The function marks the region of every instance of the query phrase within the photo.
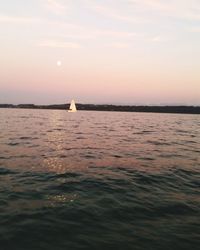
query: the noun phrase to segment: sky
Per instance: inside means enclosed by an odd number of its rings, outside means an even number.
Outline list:
[[[69,103],[72,99],[79,103],[120,104],[131,104],[160,105],[171,104],[200,105],[200,0],[28,0],[7,0],[0,2],[0,103],[10,103],[17,104],[21,103],[50,104]]]

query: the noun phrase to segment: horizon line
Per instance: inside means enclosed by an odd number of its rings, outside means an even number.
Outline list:
[[[76,102],[76,105],[99,105],[116,106],[156,106],[160,107],[165,106],[177,107],[181,106],[190,107],[200,107],[200,104],[195,104],[177,103],[167,103],[153,104],[135,103],[101,103],[86,103]],[[61,103],[43,104],[25,103],[11,104],[13,103],[0,103],[0,106],[7,105],[15,106],[24,105],[42,106],[62,105],[69,105],[70,103],[70,102],[68,103]]]

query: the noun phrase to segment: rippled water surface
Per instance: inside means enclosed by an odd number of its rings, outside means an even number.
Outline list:
[[[86,112],[69,113],[65,111],[9,109],[0,109],[0,250],[65,249],[86,249],[90,250],[125,249],[198,249],[200,242],[199,238],[200,226],[200,198],[199,194],[200,186],[200,115],[192,115],[106,112]]]

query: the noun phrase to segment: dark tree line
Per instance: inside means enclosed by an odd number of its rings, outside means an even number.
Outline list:
[[[85,104],[76,104],[78,110],[108,111],[112,111],[131,112],[143,112],[164,113],[176,113],[195,114],[200,114],[200,106],[139,106],[119,105],[105,105]],[[11,104],[0,104],[0,108],[17,108],[38,109],[55,109],[66,110],[68,109],[70,104],[62,104],[44,105],[24,104],[15,105]]]

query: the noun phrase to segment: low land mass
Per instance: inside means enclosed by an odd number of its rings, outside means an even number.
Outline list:
[[[200,114],[200,106],[149,106],[135,105],[137,106],[131,105],[113,105],[93,104],[83,104],[77,103],[79,104],[76,104],[78,110],[99,111],[111,111],[132,112],[144,112],[165,113],[171,113]],[[70,104],[61,104],[45,105],[25,104],[20,104],[16,105],[10,104],[0,104],[0,108],[13,108],[34,109],[51,109],[62,110],[66,110],[68,109]]]

